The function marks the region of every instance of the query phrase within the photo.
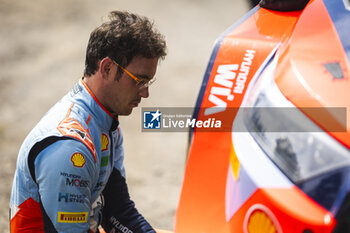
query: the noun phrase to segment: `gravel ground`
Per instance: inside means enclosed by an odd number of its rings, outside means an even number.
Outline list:
[[[86,0],[62,0],[58,1],[38,0],[31,1],[23,0],[0,0],[0,141],[0,180],[2,188],[0,194],[0,232],[8,232],[8,214],[9,198],[18,150],[25,136],[41,117],[59,98],[65,94],[82,75],[86,45],[90,31],[100,24],[109,11],[118,9],[126,10],[147,16],[155,21],[156,26],[166,37],[168,48],[168,55],[158,68],[157,81],[151,88],[150,97],[142,102],[141,107],[190,107],[194,106],[201,82],[215,39],[228,27],[248,11],[248,5],[242,0],[182,0],[174,1],[160,0],[136,1],[104,0],[100,1]],[[174,218],[184,172],[187,137],[187,133],[141,133],[141,112],[140,108],[133,111],[131,116],[121,118],[121,123],[125,137],[125,162],[130,193],[140,211],[155,227],[172,229],[174,225]]]

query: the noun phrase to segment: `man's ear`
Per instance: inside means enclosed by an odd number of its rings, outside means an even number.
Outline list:
[[[109,75],[111,71],[110,71],[113,64],[113,63],[111,59],[107,57],[103,58],[99,63],[99,71],[104,79],[108,79]]]

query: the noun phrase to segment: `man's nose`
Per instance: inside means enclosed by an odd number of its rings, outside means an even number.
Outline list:
[[[139,91],[139,96],[143,98],[147,98],[149,95],[149,87],[143,87],[145,88],[141,88]]]

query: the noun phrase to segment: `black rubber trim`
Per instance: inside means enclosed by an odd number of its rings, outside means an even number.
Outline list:
[[[293,11],[300,10],[304,9],[307,4],[310,1],[308,0],[261,0],[259,4],[262,8],[279,11]]]

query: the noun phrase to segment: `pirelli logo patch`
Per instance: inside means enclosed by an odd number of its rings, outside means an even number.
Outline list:
[[[88,216],[88,212],[58,212],[58,216],[57,220],[58,222],[67,223],[83,223],[87,222]]]

